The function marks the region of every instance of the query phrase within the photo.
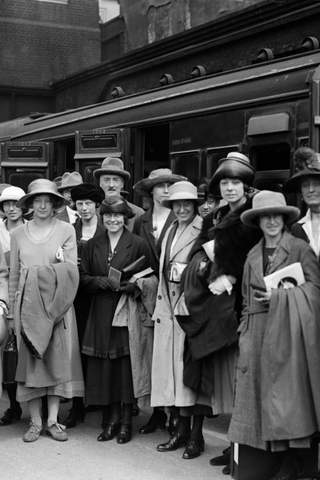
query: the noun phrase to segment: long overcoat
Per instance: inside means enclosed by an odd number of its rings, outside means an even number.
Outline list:
[[[177,227],[177,220],[167,231],[161,249],[158,295],[153,318],[155,322],[153,359],[152,364],[152,381],[151,406],[176,406],[180,407],[193,406],[196,400],[196,392],[183,384],[183,359],[185,336],[174,315],[174,308],[179,296],[180,283],[168,283],[165,258],[168,254],[170,262],[176,261],[183,263],[187,262],[188,255],[195,241],[201,230],[202,220],[198,215],[193,221],[189,224],[177,241],[170,254],[170,242]]]
[[[272,292],[269,309],[254,299],[254,285],[264,286],[263,259],[264,240],[260,241],[249,253],[244,269],[243,284],[244,310],[239,329],[239,358],[237,368],[235,404],[229,429],[229,437],[231,441],[266,450],[271,442],[271,450],[283,450],[291,446],[308,446],[301,444],[301,439],[318,430],[319,415],[318,400],[320,392],[318,379],[320,375],[320,359],[318,341],[320,334],[319,322],[320,308],[320,268],[314,253],[307,243],[284,232],[276,251],[276,256],[269,274],[295,262],[301,262],[306,281],[302,286],[287,290],[279,289]]]

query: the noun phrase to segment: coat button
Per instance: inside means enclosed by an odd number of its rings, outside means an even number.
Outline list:
[[[159,294],[158,299],[161,300],[162,298],[161,294],[160,296]]]
[[[175,296],[175,291],[173,291],[172,294],[172,296]]]
[[[157,322],[158,323],[160,323],[160,319],[158,317]]]
[[[114,297],[110,296],[109,299],[112,300],[113,298]]]

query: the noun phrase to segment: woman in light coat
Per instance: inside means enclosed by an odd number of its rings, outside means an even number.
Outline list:
[[[183,384],[183,373],[184,365],[183,361],[185,338],[185,334],[175,318],[174,311],[180,292],[180,281],[183,270],[186,266],[188,255],[201,230],[202,220],[197,214],[198,200],[196,187],[186,180],[176,183],[169,188],[169,199],[162,201],[164,205],[173,209],[176,219],[166,233],[161,250],[158,295],[153,318],[155,322],[153,359],[152,366],[152,382],[151,405],[155,407],[160,406],[172,407],[179,411],[179,422],[177,431],[172,434],[168,442],[157,446],[157,450],[163,452],[173,451],[180,447],[186,446],[183,458],[188,459],[198,457],[204,448],[202,432],[202,425],[204,414],[211,412],[210,403],[198,396],[195,390]],[[191,432],[190,423],[191,415],[195,415]]]
[[[249,253],[244,269],[243,284],[244,306],[239,331],[239,358],[237,368],[235,403],[229,430],[229,438],[233,442],[272,452],[282,452],[282,462],[277,473],[270,480],[295,480],[302,472],[304,468],[298,449],[311,447],[311,436],[320,429],[320,419],[319,396],[320,356],[317,340],[320,335],[319,317],[320,313],[320,268],[315,255],[311,248],[303,240],[295,238],[286,231],[285,224],[290,223],[298,217],[300,212],[298,208],[286,205],[284,197],[281,193],[262,191],[253,198],[253,207],[242,214],[240,219],[248,226],[259,228],[263,231],[264,237]],[[297,262],[301,264],[305,279],[299,286],[284,286],[277,282],[277,288],[266,289],[265,277]]]

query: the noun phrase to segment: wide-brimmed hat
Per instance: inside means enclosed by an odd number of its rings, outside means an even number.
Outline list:
[[[241,221],[248,226],[252,227],[259,228],[258,219],[260,215],[279,214],[283,214],[285,217],[285,223],[291,223],[299,217],[300,211],[297,207],[291,206],[287,206],[285,198],[282,193],[272,191],[264,190],[254,195],[252,202],[252,209],[247,210],[241,214]]]
[[[197,189],[195,185],[188,181],[180,181],[175,183],[169,187],[169,194],[168,198],[162,201],[162,205],[167,208],[172,208],[172,202],[182,200],[192,200],[199,204],[199,199],[197,193]]]
[[[59,192],[63,192],[63,190],[68,189],[70,189],[83,183],[83,181],[82,177],[79,172],[73,171],[75,172],[65,172],[62,176],[60,185],[57,187]]]
[[[64,205],[69,205],[69,201],[62,196],[58,191],[55,183],[47,179],[37,179],[31,182],[28,187],[28,193],[18,200],[16,206],[20,208],[27,208],[27,204],[31,198],[38,195],[47,194],[53,195],[57,199],[58,207],[59,208]]]
[[[302,147],[297,149],[295,153],[293,158],[295,166],[297,172],[289,179],[283,184],[282,190],[287,193],[300,192],[301,181],[307,177],[320,177],[320,166],[319,155],[315,151],[310,148],[306,147]]]
[[[93,176],[97,179],[99,179],[101,175],[108,175],[108,174],[112,175],[116,175],[122,177],[125,181],[130,179],[130,174],[128,171],[124,170],[124,166],[122,160],[118,158],[114,157],[108,157],[104,159],[100,168],[93,171]]]
[[[22,188],[13,186],[8,186],[10,187],[5,188],[2,193],[0,197],[0,209],[3,210],[3,203],[6,201],[17,201],[21,199],[25,194],[24,190]]]
[[[251,186],[254,180],[255,171],[250,162],[249,158],[245,155],[238,152],[230,152],[227,156],[227,158],[220,159],[218,163],[218,167],[216,171],[212,177],[209,186],[209,191],[214,193],[220,181],[224,178],[237,178],[241,180],[244,184]]]
[[[125,216],[129,219],[134,217],[135,215],[134,213],[124,198],[118,195],[109,196],[102,201],[99,211],[100,215],[107,213],[119,213]]]
[[[171,170],[167,168],[160,168],[154,170],[150,172],[148,178],[141,180],[134,185],[133,188],[140,196],[148,197],[152,197],[151,190],[152,192],[153,187],[161,183],[169,183],[173,184],[179,181],[187,180],[187,178],[181,175],[173,174]]]
[[[81,185],[72,188],[70,192],[73,202],[75,202],[78,200],[90,200],[96,203],[101,203],[105,196],[104,192],[102,188],[91,183],[82,183]]]

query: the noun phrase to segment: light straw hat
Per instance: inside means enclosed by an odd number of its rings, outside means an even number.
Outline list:
[[[162,201],[162,205],[167,208],[172,208],[172,202],[182,200],[192,200],[199,204],[200,199],[198,198],[197,191],[197,187],[188,181],[180,181],[175,183],[169,187],[169,198]]]
[[[285,218],[285,223],[291,223],[300,217],[300,211],[297,207],[291,206],[287,206],[285,198],[282,193],[278,192],[263,190],[258,193],[253,197],[252,204],[252,209],[247,210],[241,214],[241,221],[248,226],[252,227],[259,228],[258,218],[262,215],[277,214],[283,214]]]
[[[38,195],[47,194],[53,195],[57,200],[58,205],[58,209],[64,205],[69,205],[69,201],[64,198],[58,191],[55,183],[47,179],[37,179],[31,182],[28,187],[28,193],[18,200],[16,206],[20,208],[27,208],[27,204],[31,198]]]

